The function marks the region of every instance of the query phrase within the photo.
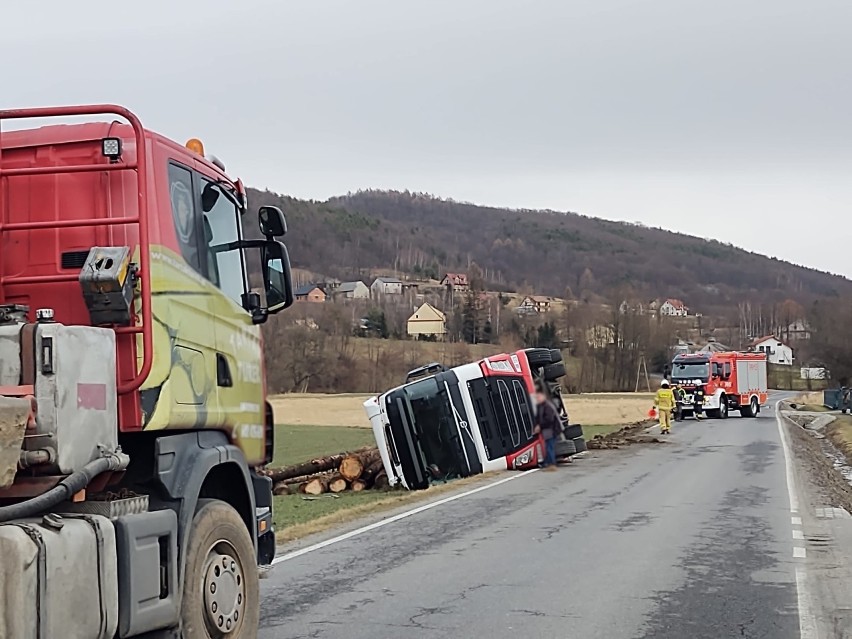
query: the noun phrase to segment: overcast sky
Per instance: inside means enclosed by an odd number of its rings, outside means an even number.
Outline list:
[[[44,1],[4,3],[0,47],[4,107],[112,101],[135,109],[146,125],[180,141],[197,136],[245,183],[300,197],[322,199],[362,188],[410,189],[473,202],[512,207],[549,208],[647,224],[718,239],[781,258],[852,276],[852,37],[852,3],[848,0],[427,0],[204,0]]]

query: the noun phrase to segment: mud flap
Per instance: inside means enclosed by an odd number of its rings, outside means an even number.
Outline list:
[[[5,397],[0,397],[0,490],[10,487],[14,481],[20,456],[25,431],[31,408],[29,400]]]

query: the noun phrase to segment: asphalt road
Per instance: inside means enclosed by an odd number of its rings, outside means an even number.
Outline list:
[[[534,472],[278,564],[262,585],[261,639],[503,638],[693,639],[738,637],[784,639],[800,636],[790,512],[782,445],[773,411],[767,408],[759,418],[677,423],[666,444],[635,446],[621,451],[603,451],[553,473]]]

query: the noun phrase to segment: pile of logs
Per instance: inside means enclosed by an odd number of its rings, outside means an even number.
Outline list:
[[[366,447],[350,452],[343,452],[282,468],[268,468],[262,472],[273,479],[273,492],[277,495],[284,495],[302,493],[310,495],[319,495],[327,492],[339,493],[348,489],[357,492],[367,489],[386,489],[389,484],[378,450],[374,447]]]

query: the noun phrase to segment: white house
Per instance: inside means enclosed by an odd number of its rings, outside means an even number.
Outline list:
[[[679,299],[669,298],[659,306],[659,312],[661,315],[672,316],[687,316],[689,311],[688,307]]]
[[[551,307],[552,298],[544,296],[526,296],[520,305],[515,309],[517,313],[522,314],[545,313],[549,311]]]
[[[793,362],[793,351],[790,347],[771,335],[755,339],[751,345],[751,350],[766,353],[768,363],[792,366]]]
[[[371,290],[373,294],[402,294],[403,285],[402,281],[396,278],[390,277],[377,277],[371,285]]]
[[[365,299],[370,297],[370,289],[364,282],[360,281],[345,282],[341,283],[335,290],[335,294],[342,296],[347,299]]]
[[[432,336],[442,335],[446,334],[445,314],[441,311],[428,303],[424,303],[407,319],[407,331],[408,335],[416,337],[421,335]]]

